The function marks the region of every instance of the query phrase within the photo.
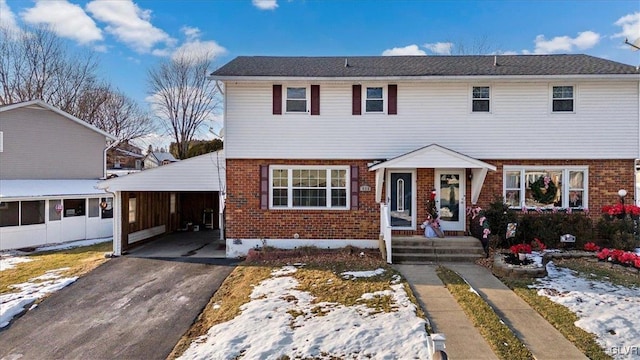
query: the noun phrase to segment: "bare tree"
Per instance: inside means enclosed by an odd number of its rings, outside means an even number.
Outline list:
[[[141,109],[135,101],[118,91],[112,89],[107,85],[102,85],[86,90],[82,95],[79,100],[75,105],[73,112],[76,116],[93,125],[113,135],[120,141],[125,141],[137,138],[147,134],[155,130],[153,122],[149,114]]]
[[[156,68],[150,69],[148,73],[148,90],[151,97],[152,109],[175,141],[177,149],[178,158],[183,159],[188,157],[189,144],[204,123],[210,120],[220,106],[220,100],[218,90],[214,82],[208,81],[207,76],[211,66],[210,57],[196,57],[183,54],[159,64]]]
[[[96,74],[98,64],[92,52],[71,52],[65,45],[62,39],[46,28],[41,27],[22,31],[13,31],[0,27],[0,105],[40,99],[93,125],[115,136],[120,140],[129,140],[144,135],[153,130],[152,120],[134,101],[118,91],[112,89],[108,84],[98,81]]]

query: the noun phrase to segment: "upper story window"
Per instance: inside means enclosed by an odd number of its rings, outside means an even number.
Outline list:
[[[286,87],[286,112],[291,113],[307,113],[307,87]]]
[[[474,86],[472,89],[472,112],[490,112],[490,87],[486,86]]]
[[[587,183],[588,169],[584,167],[572,167],[568,168],[556,167],[525,167],[505,166],[504,173],[504,192],[505,202],[512,207],[538,207],[587,208],[588,192]]]
[[[552,86],[552,112],[574,112],[574,86]]]
[[[328,167],[308,166],[286,167],[277,166],[270,169],[271,197],[271,208],[331,209],[347,209],[348,191],[348,167],[342,166]]]
[[[380,113],[384,112],[384,108],[383,87],[366,87],[365,108],[366,113]]]

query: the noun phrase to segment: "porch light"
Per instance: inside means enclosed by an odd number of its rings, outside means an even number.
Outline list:
[[[626,197],[627,193],[628,192],[624,189],[620,189],[618,192],[618,196],[620,197],[620,201],[622,206],[622,214],[624,218],[625,213],[624,198]]]

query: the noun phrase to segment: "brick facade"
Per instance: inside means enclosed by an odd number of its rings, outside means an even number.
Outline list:
[[[375,173],[368,170],[368,160],[305,160],[227,159],[226,236],[230,239],[294,239],[294,234],[298,234],[300,239],[378,239],[380,231],[380,206],[375,201]],[[260,208],[260,165],[356,165],[359,169],[359,186],[368,185],[372,191],[359,192],[359,205],[357,210],[264,210]],[[635,187],[634,160],[550,160],[546,161],[518,160],[482,160],[497,167],[497,171],[488,173],[477,205],[485,208],[497,195],[502,197],[503,165],[542,166],[589,166],[589,207],[597,213],[602,206],[617,202],[617,190],[624,188],[629,192],[628,201],[632,204]],[[426,207],[431,191],[434,187],[434,168],[417,169],[417,219],[418,225],[426,216]],[[467,206],[471,205],[471,182],[467,181],[466,192]],[[421,234],[422,230],[418,229],[414,231],[396,231],[395,234]]]

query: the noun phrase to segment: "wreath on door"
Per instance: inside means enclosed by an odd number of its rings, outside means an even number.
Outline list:
[[[531,183],[530,188],[532,192],[532,196],[535,201],[542,204],[549,204],[554,202],[557,192],[557,187],[554,183],[549,176],[540,176],[535,182]]]

